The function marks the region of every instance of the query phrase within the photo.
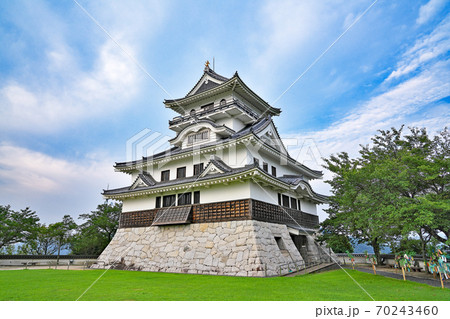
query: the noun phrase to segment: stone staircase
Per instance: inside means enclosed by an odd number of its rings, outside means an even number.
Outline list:
[[[331,263],[327,262],[329,263],[321,262],[323,263],[309,265],[305,268],[298,271],[291,272],[287,274],[282,275],[282,276],[287,277],[291,277],[295,276],[308,274],[337,269],[339,268],[338,264],[337,264],[333,262]]]

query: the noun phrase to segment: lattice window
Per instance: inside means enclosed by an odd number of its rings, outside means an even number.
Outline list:
[[[188,135],[188,144],[190,144],[201,141],[208,140],[209,138],[209,130],[204,130],[202,131]]]
[[[197,205],[193,205],[193,222],[199,223],[210,222],[216,222],[234,220],[245,220],[250,218],[249,199],[245,200],[241,200]]]

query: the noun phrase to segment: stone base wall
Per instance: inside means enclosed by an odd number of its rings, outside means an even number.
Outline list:
[[[304,260],[308,263],[321,263],[334,262],[338,262],[338,258],[334,252],[325,244],[320,245],[316,240],[316,234],[311,236],[307,236],[307,246],[306,244],[307,251],[307,260]]]
[[[181,225],[144,227],[134,228],[120,228],[108,246],[99,257],[94,269],[111,266],[112,268],[148,271],[241,276],[274,276],[288,273],[295,262],[299,265],[303,263],[303,259],[293,242],[285,225],[250,220],[236,221]]]

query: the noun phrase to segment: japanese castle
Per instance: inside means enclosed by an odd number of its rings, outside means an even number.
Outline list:
[[[165,106],[180,114],[169,121],[169,128],[175,132],[175,137],[170,140],[171,148],[163,152],[133,161],[116,163],[114,167],[116,171],[130,175],[131,186],[103,191],[104,198],[121,201],[123,205],[119,228],[113,239],[98,259],[95,267],[109,267],[134,270],[244,276],[272,276],[284,274],[310,263],[328,260],[327,253],[313,240],[318,227],[317,205],[327,202],[327,197],[314,192],[308,181],[322,177],[322,173],[304,166],[289,156],[272,118],[281,114],[281,109],[272,107],[248,87],[236,73],[230,78],[219,75],[209,67],[207,62],[202,76],[189,93],[182,98],[164,101]]]

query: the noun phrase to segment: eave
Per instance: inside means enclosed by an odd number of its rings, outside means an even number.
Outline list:
[[[185,116],[185,111],[183,107],[200,100],[231,90],[231,91],[236,90],[236,87],[239,86],[247,96],[251,97],[255,102],[262,107],[258,109],[263,113],[274,115],[278,115],[281,113],[281,109],[275,108],[271,106],[248,87],[242,80],[236,72],[232,78],[216,87],[198,94],[193,95],[182,98],[171,100],[165,100],[164,103],[168,109],[170,108],[179,113]]]
[[[267,173],[259,167],[253,166],[247,170],[228,175],[218,174],[217,176],[211,175],[207,175],[207,177],[200,180],[200,177],[196,180],[178,184],[158,187],[129,190],[124,189],[124,193],[112,194],[105,194],[104,190],[103,196],[108,199],[121,200],[127,198],[146,196],[163,193],[172,192],[189,189],[204,187],[208,187],[221,184],[235,182],[241,180],[246,180],[251,179],[256,182],[266,184],[260,187],[268,186],[282,191],[296,191],[299,185],[291,185]],[[309,198],[317,203],[326,203],[326,196],[315,193],[309,184],[308,184],[311,196]],[[112,193],[113,190],[107,191]]]

